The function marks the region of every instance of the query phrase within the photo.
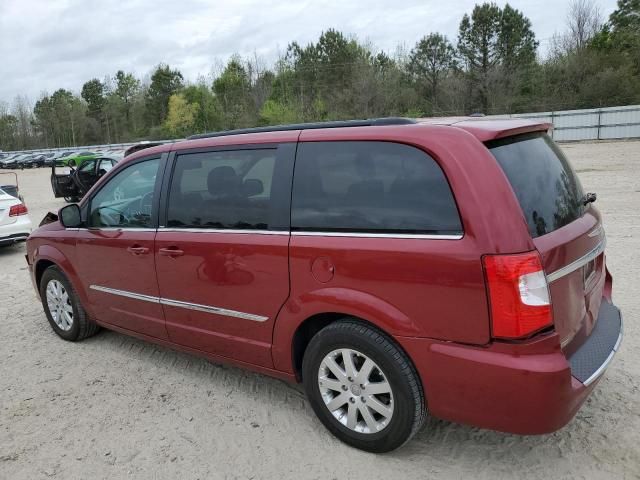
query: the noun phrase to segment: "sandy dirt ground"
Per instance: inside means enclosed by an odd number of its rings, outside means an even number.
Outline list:
[[[273,478],[320,479],[531,478],[548,480],[562,478],[640,478],[640,292],[640,142],[563,145],[588,191],[598,192],[597,207],[603,212],[608,240],[608,263],[614,277],[614,300],[624,312],[625,336],[622,348],[596,390],[569,425],[555,434],[531,437],[503,434],[431,419],[413,441],[396,452],[378,456],[349,448],[332,437],[314,416],[300,388],[264,376],[210,362],[107,331],[79,344],[64,342],[55,335],[48,324],[28,278],[23,245],[0,249],[0,479],[74,478]],[[64,203],[53,199],[47,169],[19,172],[20,186],[35,223],[48,211],[58,209]]]

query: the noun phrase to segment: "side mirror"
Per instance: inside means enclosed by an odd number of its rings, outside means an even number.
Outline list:
[[[58,217],[62,225],[66,228],[76,228],[81,227],[82,223],[80,207],[76,204],[72,204],[66,206],[59,210]]]

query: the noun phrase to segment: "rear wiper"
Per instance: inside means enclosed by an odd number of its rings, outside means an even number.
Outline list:
[[[587,193],[581,198],[581,202],[583,206],[585,206],[590,203],[594,203],[596,201],[597,197],[596,193]]]

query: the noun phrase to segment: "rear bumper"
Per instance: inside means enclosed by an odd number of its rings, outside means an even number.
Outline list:
[[[524,344],[494,343],[486,347],[475,347],[426,339],[400,337],[396,338],[413,360],[422,380],[430,413],[439,418],[505,432],[521,434],[543,434],[558,430],[570,421],[593,389],[611,361],[621,342],[622,323],[618,309],[604,300],[597,324],[604,318],[600,334],[596,328],[586,343],[568,360],[561,350],[558,336],[554,333]],[[615,334],[616,324],[618,329],[612,343],[610,337]]]
[[[28,215],[18,216],[15,223],[0,226],[0,245],[5,245],[14,243],[20,241],[25,241],[32,231],[32,223],[28,216]]]
[[[623,324],[620,310],[603,298],[600,308],[597,321],[590,335],[579,349],[569,357],[569,363],[571,367],[572,375],[586,386],[592,384],[603,374],[621,345],[623,334]]]

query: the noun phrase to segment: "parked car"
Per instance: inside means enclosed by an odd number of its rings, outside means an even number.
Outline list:
[[[83,161],[87,159],[94,158],[98,156],[95,152],[87,151],[80,151],[67,156],[61,157],[58,160],[58,165],[66,166],[75,167],[79,166]]]
[[[26,157],[22,162],[22,168],[32,168],[41,167],[45,165],[45,156],[41,154],[33,154]]]
[[[0,188],[0,246],[4,246],[16,243],[16,242],[25,241],[31,232],[32,226],[26,205],[19,199]]]
[[[77,202],[98,180],[115,166],[118,161],[118,158],[108,157],[98,157],[86,159],[82,162],[78,168],[71,168],[70,173],[60,173],[56,172],[56,166],[52,165],[51,182],[54,195],[57,198],[63,197],[68,202]]]
[[[610,363],[622,340],[622,319],[612,300],[612,277],[605,264],[605,235],[593,193],[585,193],[562,151],[546,133],[551,125],[530,120],[467,119],[413,122],[402,118],[270,127],[209,134],[178,143],[153,147],[128,156],[97,182],[80,203],[65,207],[29,237],[27,263],[50,325],[61,338],[75,342],[96,333],[100,326],[303,384],[311,405],[323,424],[339,439],[360,449],[380,453],[404,445],[429,416],[517,434],[540,434],[558,430],[574,416]]]
[[[0,161],[0,166],[5,169],[9,169],[24,168],[24,164],[23,163],[26,158],[30,156],[29,154],[19,154],[7,158]]]

